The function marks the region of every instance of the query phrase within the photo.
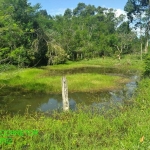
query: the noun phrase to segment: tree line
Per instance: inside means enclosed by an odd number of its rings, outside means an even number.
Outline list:
[[[100,6],[96,7],[93,5],[87,5],[84,3],[79,3],[75,9],[66,9],[63,15],[58,15],[52,16],[45,10],[41,8],[40,3],[33,6],[26,0],[0,0],[0,64],[8,63],[20,66],[31,66],[50,65],[64,63],[68,60],[74,61],[84,59],[89,59],[97,57],[114,56],[120,56],[124,54],[139,53],[139,50],[141,38],[138,38],[136,33],[132,29],[130,26],[132,19],[132,14],[136,11],[131,8],[133,0],[128,0],[125,8],[128,13],[128,21],[123,14],[117,17],[114,9],[110,9],[106,8]],[[143,41],[148,38],[148,34],[143,35]]]

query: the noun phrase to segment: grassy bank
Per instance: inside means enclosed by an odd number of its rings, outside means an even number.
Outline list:
[[[61,91],[61,76],[49,76],[45,75],[45,70],[37,69],[27,69],[17,72],[12,72],[11,75],[7,74],[7,73],[2,75],[0,78],[1,85],[2,84],[8,85],[6,86],[18,89],[17,88],[24,91],[41,92],[52,93],[60,93]],[[77,91],[86,92],[84,91],[90,92],[94,91],[107,90],[119,87],[121,85],[118,83],[126,82],[127,80],[126,78],[115,76],[104,75],[96,74],[91,74],[88,73],[84,74],[79,74],[67,75],[68,85],[70,93],[71,92]]]
[[[127,73],[131,71],[132,70],[141,70],[142,63],[136,59],[132,59],[128,56],[127,58],[123,58],[120,62],[118,60],[110,58],[102,59],[102,58],[90,60],[85,60],[77,62],[68,62],[67,64],[50,66],[37,68],[31,68],[15,70],[10,70],[5,72],[1,72],[0,79],[0,87],[4,89],[15,90],[13,91],[31,92],[56,93],[60,93],[61,91],[61,79],[62,75],[66,75],[68,80],[69,92],[78,92],[76,91],[85,92],[91,92],[111,90],[111,89],[120,88],[121,83],[125,83],[129,80],[127,78],[109,75],[105,74],[107,73],[107,69],[112,68],[112,71],[116,70],[115,74],[122,73]],[[89,68],[95,69],[95,73],[93,69],[91,72],[84,72],[84,67],[86,71],[86,69]],[[81,73],[72,73],[74,69],[79,69],[75,71]],[[3,90],[3,93],[5,93],[5,90]]]
[[[97,150],[101,149],[106,150],[146,150],[150,149],[150,130],[149,126],[150,122],[149,116],[150,108],[150,98],[149,94],[150,88],[150,79],[143,79],[139,84],[139,85],[136,97],[131,100],[134,101],[134,105],[130,106],[119,107],[106,113],[102,115],[95,114],[85,111],[81,107],[77,112],[59,113],[61,114],[55,113],[49,117],[39,113],[32,114],[28,114],[27,110],[23,117],[19,115],[11,116],[1,111],[1,119],[0,130],[18,130],[24,132],[27,130],[37,130],[38,134],[34,135],[25,133],[21,135],[9,134],[11,135],[2,135],[1,138],[10,138],[12,143],[6,144],[3,142],[0,146],[2,150],[10,149],[14,149],[18,150],[25,149],[31,150],[38,149],[36,150],[44,149],[59,150],[63,149],[67,150],[74,149],[72,150],[80,149],[87,150],[85,149],[93,150],[91,149]]]
[[[126,70],[133,69],[137,70],[137,69],[142,71],[143,69],[143,63],[138,56],[134,55],[128,55],[124,56],[120,61],[118,59],[107,57],[104,59],[100,58],[96,58],[88,60],[84,60],[76,62],[69,62],[69,61],[65,64],[56,65],[52,66],[44,67],[42,68],[48,68],[52,70],[54,69],[55,70],[63,70],[75,68],[79,68],[87,66],[87,67],[90,66],[101,67],[112,68],[116,68]]]
[[[146,150],[150,149],[150,130],[149,126],[150,122],[149,116],[150,108],[150,97],[149,93],[150,89],[150,79],[146,78],[139,82],[137,93],[131,100],[133,105],[120,106],[104,113],[105,114],[91,113],[88,108],[81,106],[79,108],[76,112],[58,113],[51,114],[35,113],[29,114],[27,109],[25,114],[22,117],[20,114],[12,116],[5,111],[0,111],[0,117],[1,121],[0,128],[0,149],[5,150],[25,150],[23,149],[32,150],[36,149],[39,150],[43,149],[58,150],[79,150],[100,150],[98,149],[107,150]],[[9,71],[1,74],[0,79],[0,83],[13,88],[16,87],[25,90],[33,91],[31,90],[39,91],[39,87],[44,92],[47,87],[49,91],[53,91],[58,92],[58,86],[60,86],[60,82],[61,76],[54,75],[59,70],[78,67],[87,63],[86,61],[81,62],[71,63],[65,65],[40,68],[24,69],[17,71]],[[67,78],[69,81],[69,90],[85,90],[90,89],[97,90],[98,88],[111,87],[116,86],[117,82],[123,80],[119,77],[115,76],[102,75],[94,73],[85,73],[83,74],[67,74]],[[101,68],[105,63],[107,67],[113,66],[114,67],[123,66],[123,64],[127,62],[126,58],[120,62],[113,60],[109,59],[102,63],[101,64]],[[124,67],[126,71],[134,68],[141,70],[142,66],[141,62],[133,59],[131,62]],[[98,68],[100,67],[98,60],[88,60],[88,66],[94,65]],[[32,131],[37,132],[34,135]],[[56,72],[50,73],[55,70]]]

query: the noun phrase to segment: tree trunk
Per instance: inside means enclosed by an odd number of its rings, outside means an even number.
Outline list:
[[[147,39],[145,47],[145,54],[149,53],[148,52],[148,46],[149,42],[148,44],[148,39]]]
[[[69,111],[69,107],[68,94],[68,90],[67,81],[65,76],[63,76],[62,79],[62,92],[63,106],[63,111]]]

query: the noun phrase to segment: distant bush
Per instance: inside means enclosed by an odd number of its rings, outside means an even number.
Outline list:
[[[8,64],[2,64],[4,65],[0,65],[0,72],[4,72],[10,70],[15,70],[16,68],[16,66]]]

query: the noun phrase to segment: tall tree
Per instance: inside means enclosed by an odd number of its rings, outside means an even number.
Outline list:
[[[72,10],[68,8],[69,9],[66,9],[64,13],[64,17],[69,18],[69,20],[72,16]]]
[[[150,0],[128,0],[124,8],[124,9],[127,13],[128,17],[132,24],[134,21],[135,27],[139,27],[142,32],[142,28],[144,29],[145,33],[145,37],[147,38],[145,46],[145,51],[147,54],[149,40],[150,24]],[[142,52],[142,49],[141,50]]]
[[[85,14],[85,12],[84,11],[86,7],[86,4],[84,3],[78,3],[77,7],[73,10],[73,15],[76,16],[81,16],[79,15],[84,16]]]
[[[12,53],[14,49],[21,45],[20,39],[23,34],[23,32],[20,27],[19,27],[15,21],[12,16],[14,14],[14,10],[13,6],[9,5],[8,6],[6,2],[2,0],[0,2],[0,21],[1,19],[0,28],[0,56],[1,60],[0,63],[2,62],[6,62],[11,61],[12,57],[11,53]]]

